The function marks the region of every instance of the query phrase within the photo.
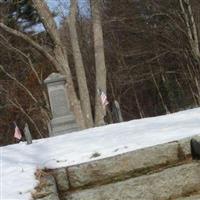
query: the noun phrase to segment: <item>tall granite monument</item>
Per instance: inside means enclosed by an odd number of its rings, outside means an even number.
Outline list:
[[[69,102],[67,93],[65,85],[66,81],[65,76],[61,75],[58,73],[52,73],[51,75],[46,78],[44,82],[47,86],[48,94],[49,94],[49,98],[52,114],[52,118],[50,124],[49,136],[54,136],[62,134],[68,133],[79,130],[79,129],[74,116],[70,110]]]

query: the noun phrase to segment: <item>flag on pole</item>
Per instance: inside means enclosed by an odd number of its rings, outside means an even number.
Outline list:
[[[21,140],[22,136],[22,135],[16,123],[14,122],[15,127],[14,138],[19,139],[17,140]]]
[[[106,94],[102,91],[100,89],[100,95],[102,106],[105,108],[107,104],[108,106],[109,102],[108,102]]]

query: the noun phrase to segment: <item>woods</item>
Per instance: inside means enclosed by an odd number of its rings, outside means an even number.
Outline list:
[[[31,1],[25,0],[20,2],[0,3],[0,82],[0,144],[6,144],[13,143],[13,121],[17,122],[22,129],[26,123],[28,123],[34,138],[48,137],[48,123],[51,118],[51,113],[46,89],[43,82],[48,75],[53,72],[58,72],[67,78],[66,90],[70,99],[70,107],[74,114],[77,122],[82,129],[98,126],[108,123],[104,119],[106,112],[101,103],[98,90],[102,90],[107,96],[109,101],[108,108],[112,111],[112,104],[115,100],[119,102],[124,120],[128,120],[165,114],[192,107],[197,107],[200,103],[200,77],[199,73],[200,67],[199,31],[200,27],[199,8],[200,4],[199,0],[163,0],[159,1],[155,0],[136,1],[124,0],[90,0],[84,2],[76,0],[71,0],[68,7],[63,6],[61,1],[54,0],[58,9],[51,10],[50,1],[36,0]],[[43,24],[43,28],[33,28]],[[60,16],[59,24],[56,18]]]

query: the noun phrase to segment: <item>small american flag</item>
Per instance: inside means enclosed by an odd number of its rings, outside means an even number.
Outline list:
[[[22,136],[20,131],[16,123],[14,122],[15,127],[14,138],[17,138],[15,139],[21,140]]]
[[[107,104],[108,106],[109,102],[108,102],[106,94],[102,91],[100,91],[100,95],[102,106],[105,108]]]

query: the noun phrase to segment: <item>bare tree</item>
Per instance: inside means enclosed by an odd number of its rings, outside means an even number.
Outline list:
[[[98,89],[99,89],[105,93],[106,93],[107,88],[106,83],[106,77],[107,79],[106,72],[105,57],[104,52],[104,48],[103,33],[101,19],[101,11],[100,13],[101,7],[101,1],[99,0],[91,0],[92,19],[93,23],[93,27],[94,45],[95,62],[96,74],[96,87],[95,106],[95,125],[99,125],[104,124],[104,120],[103,119],[105,115],[105,110],[101,104],[100,97],[99,99]]]
[[[180,5],[182,13],[183,14],[186,25],[186,27],[188,35],[189,42],[191,46],[192,51],[194,56],[197,60],[200,66],[200,55],[199,42],[197,28],[194,18],[193,14],[190,0],[179,0]]]
[[[81,127],[85,127],[82,110],[78,99],[75,91],[74,84],[72,78],[71,72],[69,66],[67,54],[66,50],[64,46],[61,41],[60,35],[55,22],[53,16],[48,7],[46,3],[42,0],[37,0],[33,1],[34,5],[38,12],[41,18],[46,30],[49,34],[51,38],[54,45],[54,49],[53,50],[55,58],[57,62],[57,66],[56,67],[58,71],[66,76],[68,93],[71,107],[72,107],[78,122]]]
[[[0,28],[9,33],[19,37],[23,39],[30,44],[36,49],[51,62],[58,72],[66,76],[67,84],[66,84],[72,110],[73,110],[80,127],[93,127],[93,119],[91,109],[90,97],[87,85],[87,82],[81,53],[76,28],[76,24],[77,2],[72,0],[71,4],[71,8],[69,20],[69,26],[74,58],[75,58],[75,65],[78,83],[79,87],[78,89],[80,96],[80,102],[77,96],[72,78],[66,49],[61,40],[60,34],[55,22],[54,18],[47,5],[44,0],[34,0],[33,4],[41,18],[43,24],[52,41],[53,45],[53,54],[51,54],[42,46],[27,35],[11,28],[0,22]],[[95,52],[96,78],[96,88],[95,113],[95,124],[97,125],[104,124],[103,118],[105,114],[105,111],[101,104],[99,96],[96,89],[100,89],[106,93],[106,70],[104,52],[103,35],[101,22],[100,9],[100,0],[96,1],[92,1],[91,3],[93,19],[94,44]]]
[[[85,126],[84,120],[83,118],[81,106],[76,94],[72,77],[69,66],[68,61],[67,53],[65,48],[61,41],[59,32],[55,23],[54,18],[47,5],[44,0],[34,0],[33,3],[41,18],[44,26],[46,30],[50,36],[51,39],[53,44],[53,55],[52,55],[44,48],[30,37],[27,35],[11,28],[2,23],[0,23],[0,28],[9,33],[21,38],[27,42],[31,45],[50,61],[56,69],[58,71],[62,74],[66,76],[67,83],[66,85],[71,107],[76,117],[76,119],[80,127],[84,128]]]
[[[193,84],[196,88],[196,93],[195,91],[194,93],[192,89],[192,94],[196,97],[199,105],[200,103],[200,83],[199,85],[200,79],[199,71],[200,67],[200,50],[198,34],[197,25],[194,18],[194,14],[192,8],[191,1],[189,0],[179,0],[179,2],[183,18],[183,19],[185,23],[185,27],[187,35],[188,43],[189,41],[190,47],[189,52],[192,52],[193,57],[196,61],[198,65],[198,70],[194,65],[194,63],[189,60],[191,60],[190,55],[189,56],[187,51],[186,53],[186,57],[187,59],[190,63],[187,67],[189,74],[190,79],[191,79]]]
[[[77,7],[77,0],[71,0],[70,13],[68,20],[70,35],[73,53],[74,60],[75,64],[75,67],[77,78],[79,89],[80,99],[81,107],[83,111],[84,120],[85,120],[86,127],[92,127],[93,125],[93,120],[91,108],[90,97],[88,89],[85,71],[83,62],[81,50],[80,49],[79,40],[76,27]]]

